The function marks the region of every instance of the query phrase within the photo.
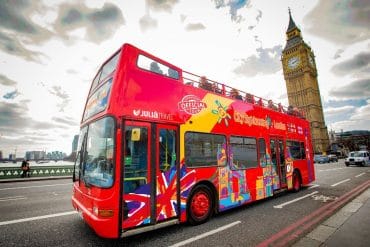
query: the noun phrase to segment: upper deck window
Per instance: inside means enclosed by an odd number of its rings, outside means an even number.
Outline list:
[[[177,80],[178,78],[179,80],[179,73],[178,71],[163,64],[159,62],[147,57],[143,55],[139,55],[137,65],[140,68],[153,72],[157,74],[163,75]]]
[[[108,100],[112,83],[112,78],[109,80],[97,90],[92,94],[90,95],[86,105],[84,114],[83,118],[83,122],[84,121],[94,115],[106,109],[107,103],[108,105]]]
[[[90,95],[94,89],[110,74],[116,69],[116,65],[117,65],[120,54],[120,52],[116,53],[111,59],[106,62],[99,71],[93,81],[93,86],[92,84]]]

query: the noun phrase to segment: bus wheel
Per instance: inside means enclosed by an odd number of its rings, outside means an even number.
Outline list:
[[[198,185],[194,190],[190,198],[188,206],[188,222],[193,225],[196,225],[201,224],[205,222],[209,219],[212,214],[213,206],[213,201],[212,194],[210,190],[207,186],[203,185]]]
[[[301,180],[299,172],[295,171],[293,173],[293,192],[297,192],[300,191],[301,187]]]

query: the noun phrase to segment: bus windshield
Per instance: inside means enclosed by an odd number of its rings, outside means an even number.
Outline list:
[[[88,185],[92,185],[105,188],[113,186],[113,173],[114,167],[113,160],[114,138],[114,121],[112,117],[107,117],[90,124],[88,127],[86,141],[85,140],[84,151],[82,169],[81,175],[84,182]]]

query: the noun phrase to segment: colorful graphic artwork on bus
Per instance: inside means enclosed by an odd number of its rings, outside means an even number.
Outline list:
[[[176,185],[177,181],[176,172],[176,167],[174,166],[169,170],[160,174],[157,180],[157,221],[159,221],[179,215],[177,201],[177,189]],[[124,198],[127,204],[128,212],[128,217],[124,221],[125,227],[136,226],[150,223],[150,184],[146,184],[139,187],[131,193],[125,194]],[[186,199],[195,181],[194,176],[195,172],[186,172],[185,166],[181,167],[179,177],[180,175],[181,192],[180,207],[181,213],[185,214],[186,210]],[[171,201],[166,199],[171,198]]]
[[[228,126],[228,122],[231,118],[230,114],[227,113],[227,106],[223,106],[218,100],[215,100],[215,104],[217,105],[217,110],[215,109],[212,110],[212,113],[218,116],[218,120],[217,123],[221,123],[223,119],[226,126],[227,128]]]

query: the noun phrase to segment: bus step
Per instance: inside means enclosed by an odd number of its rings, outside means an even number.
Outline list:
[[[164,222],[158,223],[154,225],[150,225],[134,229],[126,230],[128,231],[123,231],[121,234],[121,238],[130,236],[146,232],[162,228],[180,223],[179,219],[172,219],[174,220],[169,220]]]
[[[283,189],[274,190],[273,194],[275,195],[278,194],[285,192],[289,189],[286,188],[281,188]]]

